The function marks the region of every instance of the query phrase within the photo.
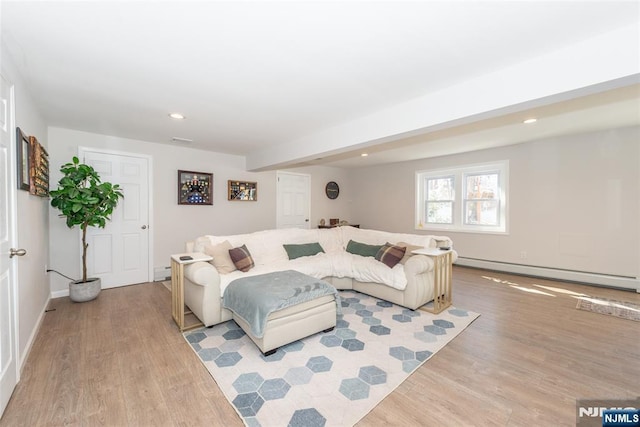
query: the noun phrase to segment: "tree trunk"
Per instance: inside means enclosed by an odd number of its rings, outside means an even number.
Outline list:
[[[87,282],[87,249],[88,245],[86,242],[86,240],[87,224],[83,224],[82,227],[82,245],[83,249],[82,258],[82,265],[83,269],[82,280],[83,282]]]

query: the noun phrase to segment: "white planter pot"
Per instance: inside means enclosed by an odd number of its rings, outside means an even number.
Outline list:
[[[96,298],[99,294],[101,290],[101,280],[98,278],[89,278],[87,282],[75,281],[69,283],[69,296],[72,301],[77,302],[84,302],[92,300]]]

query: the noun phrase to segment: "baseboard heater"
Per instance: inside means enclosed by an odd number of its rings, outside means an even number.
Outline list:
[[[577,271],[510,263],[492,261],[472,258],[458,257],[456,265],[506,272],[515,274],[574,282],[628,290],[633,290],[640,293],[640,279],[628,276],[620,276]]]

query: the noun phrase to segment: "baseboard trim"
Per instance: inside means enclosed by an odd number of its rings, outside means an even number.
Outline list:
[[[51,300],[50,296],[45,303],[42,309],[36,322],[36,325],[33,329],[30,335],[26,346],[19,358],[19,368],[20,376],[21,378],[23,368],[32,348],[34,343],[37,336],[40,331],[44,318],[46,312]]]
[[[163,281],[171,278],[171,267],[169,266],[165,266],[163,267],[156,267],[154,270],[154,281]]]
[[[608,287],[627,290],[633,290],[640,293],[640,280],[637,278],[576,271],[524,265],[461,257],[457,258],[456,265],[506,272],[516,274],[574,282]]]
[[[67,289],[56,291],[52,291],[51,294],[51,299],[69,296],[69,292],[68,287]]]

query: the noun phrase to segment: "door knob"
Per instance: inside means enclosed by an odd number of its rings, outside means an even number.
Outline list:
[[[15,256],[23,256],[27,253],[25,249],[20,249],[10,248],[10,258],[14,257]]]
[[[143,230],[147,228],[147,227],[148,226],[144,225],[141,227]]]

